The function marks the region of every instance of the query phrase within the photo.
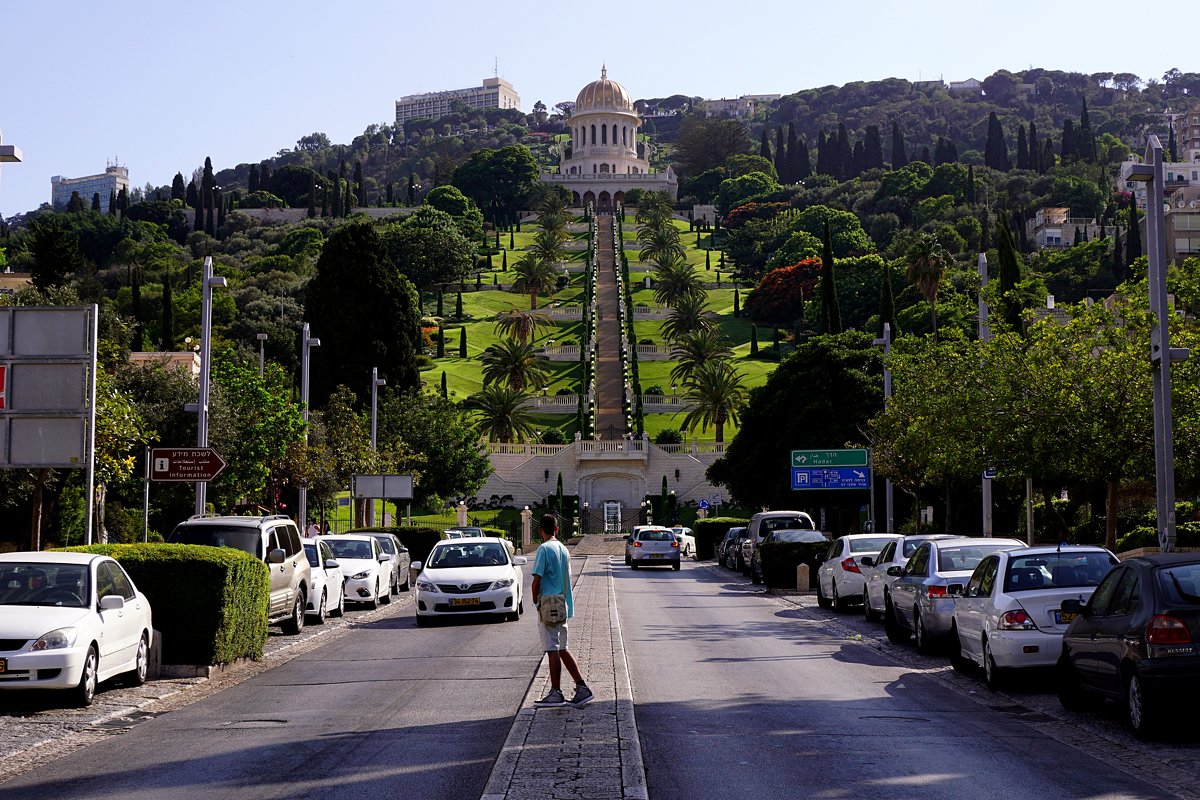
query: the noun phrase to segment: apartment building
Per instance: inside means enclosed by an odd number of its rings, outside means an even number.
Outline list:
[[[511,83],[498,77],[484,78],[480,86],[403,96],[395,102],[395,119],[397,124],[401,124],[407,120],[421,117],[438,118],[452,112],[455,101],[460,101],[473,110],[492,108],[520,110],[520,97]]]
[[[110,196],[116,197],[122,189],[129,189],[129,168],[115,164],[109,164],[104,173],[76,178],[69,178],[58,175],[51,177],[52,204],[55,209],[60,211],[65,210],[73,193],[76,191],[90,209],[94,194],[99,194],[101,211],[108,213]]]

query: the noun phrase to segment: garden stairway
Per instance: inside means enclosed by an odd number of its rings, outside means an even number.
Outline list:
[[[621,438],[626,433],[626,420],[624,411],[623,374],[620,355],[621,327],[618,307],[620,292],[614,268],[613,218],[609,215],[597,216],[598,240],[598,251],[596,305],[597,314],[596,331],[599,352],[595,370],[597,411],[595,425],[596,439],[607,440]]]

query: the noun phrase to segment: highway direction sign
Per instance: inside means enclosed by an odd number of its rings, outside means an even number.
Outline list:
[[[868,470],[864,467],[820,467],[814,468],[796,467],[791,469],[791,489],[796,490],[815,490],[870,489]]]
[[[866,467],[868,463],[868,450],[861,448],[856,449],[808,450],[791,450],[791,467]]]
[[[151,450],[151,480],[167,482],[209,482],[222,472],[227,464],[214,449],[205,447],[192,447],[190,448],[156,448]]]

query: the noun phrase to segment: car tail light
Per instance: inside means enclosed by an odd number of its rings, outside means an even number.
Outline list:
[[[840,565],[844,572],[860,573],[860,570],[854,558],[850,557],[843,560]]]
[[[1192,644],[1192,638],[1187,625],[1182,621],[1173,617],[1160,615],[1152,617],[1147,627],[1146,635],[1148,644],[1155,645],[1169,645]]]
[[[642,547],[642,543],[640,541],[636,541],[632,543],[634,547]]]
[[[1006,612],[1002,615],[997,628],[1004,630],[1031,630],[1036,627],[1032,619],[1024,609],[1019,609]]]
[[[680,544],[678,540],[673,540],[671,544],[672,547],[677,548],[681,545]]]
[[[927,593],[929,597],[944,597],[948,594],[946,586],[936,585],[927,586]]]

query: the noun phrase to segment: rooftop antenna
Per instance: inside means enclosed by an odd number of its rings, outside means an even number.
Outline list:
[[[498,68],[498,57],[494,57],[494,77],[498,77],[499,73]]]

